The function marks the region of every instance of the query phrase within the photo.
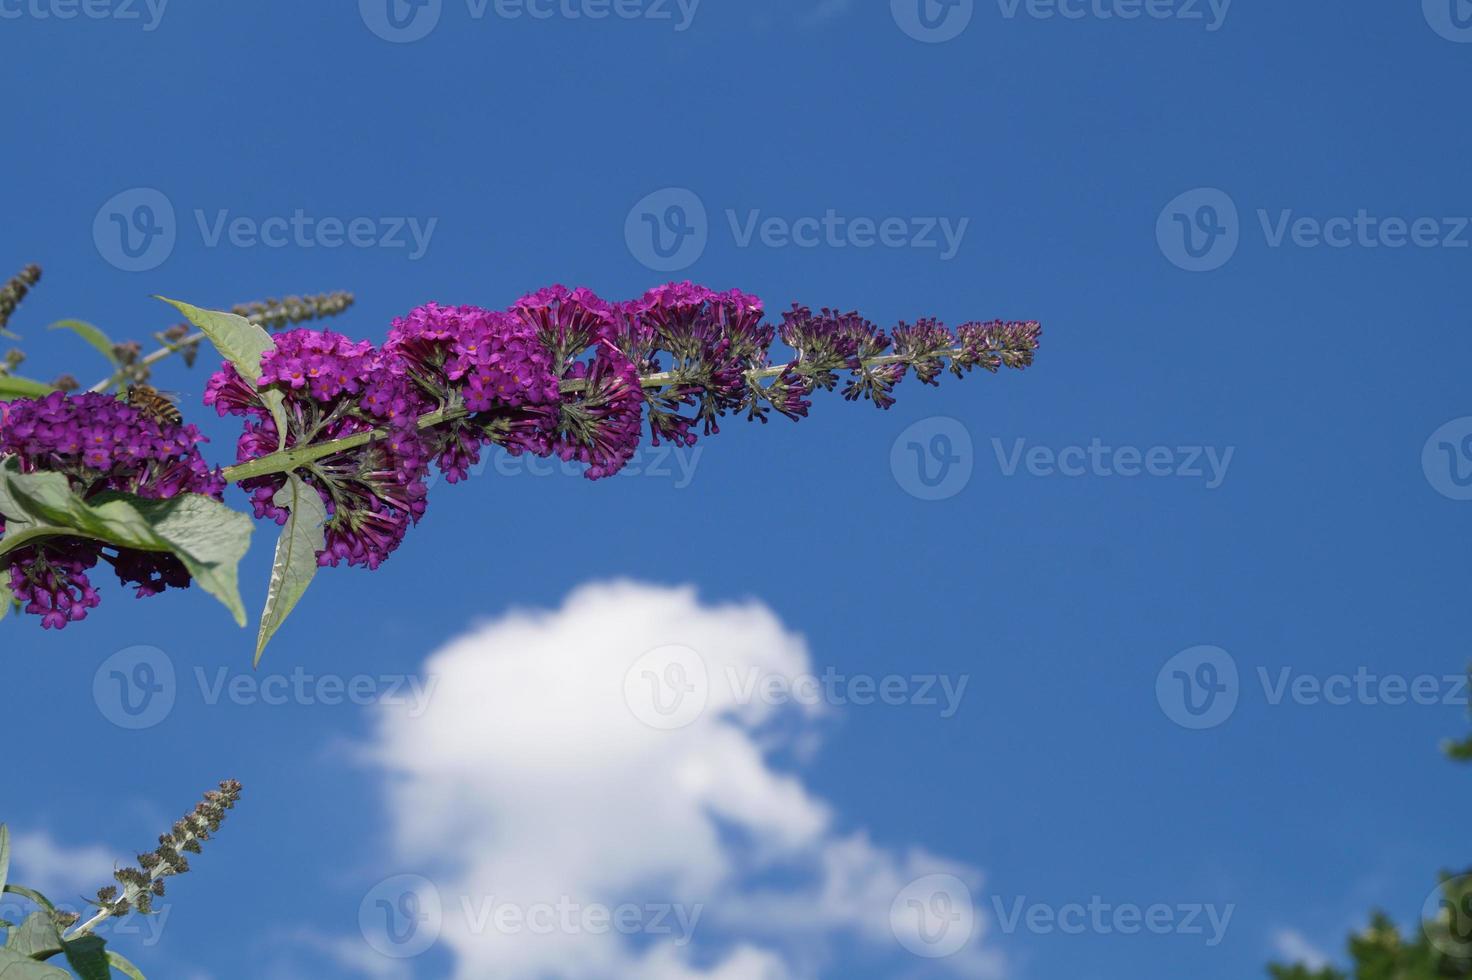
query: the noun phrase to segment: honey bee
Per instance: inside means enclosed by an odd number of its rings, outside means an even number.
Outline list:
[[[175,403],[174,397],[144,384],[137,384],[129,387],[126,392],[126,403],[147,417],[164,424],[177,425],[182,423],[183,417]]]

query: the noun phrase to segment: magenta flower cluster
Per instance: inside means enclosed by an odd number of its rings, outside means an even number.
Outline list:
[[[335,332],[300,329],[281,334],[262,358],[259,387],[250,384],[227,362],[210,378],[204,400],[221,414],[243,415],[248,419],[236,450],[239,460],[260,458],[284,445],[274,417],[260,397],[259,388],[274,388],[284,396],[287,424],[284,448],[335,441],[385,428],[390,435],[354,449],[315,460],[300,475],[320,493],[329,513],[325,548],[318,556],[319,565],[349,564],[377,568],[424,512],[428,455],[416,424],[423,405],[410,396],[407,382],[393,370],[393,360],[366,342],[353,342]],[[285,524],[289,510],[276,501],[286,476],[278,474],[241,481],[250,496],[256,516]]]
[[[209,467],[196,449],[204,440],[195,427],[165,424],[107,395],[87,394],[69,397],[57,391],[40,399],[15,401],[6,405],[0,425],[0,456],[15,456],[23,472],[49,471],[63,473],[74,491],[88,499],[110,490],[152,499],[168,499],[183,493],[198,493],[221,499],[225,483],[219,471]],[[100,602],[87,574],[101,560],[110,563],[122,583],[134,585],[139,598],[190,585],[190,575],[174,555],[111,547],[90,539],[57,537],[17,549],[5,556],[11,572],[10,588],[27,613],[41,616],[43,628],[60,628],[81,620]],[[0,533],[5,532],[5,517],[0,513]]]
[[[807,416],[814,392],[842,387],[843,397],[889,408],[895,386],[912,370],[922,383],[935,384],[941,374],[1031,365],[1041,329],[1035,322],[968,323],[953,332],[934,319],[900,324],[888,333],[858,314],[793,306],[776,325],[765,322],[763,302],[739,291],[718,292],[687,282],[659,286],[634,301],[610,303],[586,289],[549,288],[527,295],[503,311],[429,303],[394,321],[381,348],[327,331],[300,329],[278,334],[261,360],[259,382],[248,382],[228,361],[209,379],[204,403],[245,420],[235,456],[240,465],[295,449],[292,471],[320,495],[328,516],[319,564],[379,567],[425,512],[431,464],[452,484],[466,479],[488,447],[581,463],[589,480],[614,476],[635,456],[646,425],[652,441],[691,445],[734,413],[765,423],[773,412],[794,420]],[[0,455],[18,453],[26,467],[66,471],[84,493],[107,487],[161,497],[188,490],[220,495],[220,478],[198,459],[194,428],[163,427],[106,396],[53,397],[25,409],[20,402],[3,427]],[[83,573],[97,550],[65,540],[17,560],[16,591],[57,626],[97,603]],[[240,478],[258,518],[289,519],[285,472]],[[140,594],[180,582],[178,569],[143,568],[136,556],[110,556],[120,574],[140,582]],[[278,392],[284,404],[284,434],[266,400],[266,392]],[[788,350],[774,355],[778,338]]]

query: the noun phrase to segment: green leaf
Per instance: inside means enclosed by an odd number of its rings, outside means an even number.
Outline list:
[[[8,827],[0,822],[0,893],[3,893],[7,879],[10,860],[10,844]]]
[[[325,547],[326,508],[319,493],[295,474],[290,473],[287,482],[272,500],[275,504],[288,510],[289,516],[278,540],[267,599],[261,618],[254,663],[257,667],[269,641],[291,613],[317,573],[317,553]]]
[[[220,353],[233,365],[240,376],[254,385],[261,378],[261,356],[274,345],[270,334],[258,324],[236,314],[220,311],[205,310],[180,301],[157,295],[156,298],[177,308],[191,324],[203,332]],[[272,415],[279,433],[278,450],[285,448],[287,425],[284,396],[276,390],[259,391],[259,396]]]
[[[10,570],[6,568],[0,568],[0,620],[4,619],[9,613],[15,603],[15,599],[10,587]],[[5,878],[3,864],[0,864],[0,887],[3,887]]]
[[[107,359],[115,367],[119,365],[114,349],[114,343],[101,329],[89,323],[78,320],[62,320],[50,325],[47,330],[67,329],[77,334]]]
[[[25,398],[43,397],[55,390],[51,385],[31,379],[13,375],[0,375],[0,399]]]
[[[84,537],[135,550],[171,553],[178,557],[201,587],[228,608],[239,626],[245,626],[245,612],[238,585],[238,564],[245,554],[255,525],[250,517],[204,495],[185,494],[166,500],[147,500],[119,493],[106,492],[86,501],[71,491],[65,475],[50,472],[20,473],[18,461],[11,459],[0,465],[0,511],[16,521],[17,526],[0,539],[0,557],[19,546],[52,536]]]
[[[65,971],[34,960],[9,949],[0,949],[0,980],[71,980],[70,975]]]
[[[54,905],[42,894],[29,888],[12,883],[7,883],[0,891],[19,895],[49,911],[55,912]]]
[[[146,980],[142,972],[133,964],[122,955],[113,951],[108,951],[106,955],[109,963],[112,967],[133,980]]]
[[[6,948],[35,959],[44,959],[62,951],[62,941],[51,911],[37,911],[28,916],[19,927],[11,931]]]
[[[112,974],[103,939],[94,935],[89,935],[73,941],[64,942],[64,954],[69,965],[81,980],[111,980]]]

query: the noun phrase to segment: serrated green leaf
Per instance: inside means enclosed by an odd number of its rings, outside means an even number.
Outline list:
[[[0,893],[3,893],[7,881],[10,859],[10,843],[8,826],[0,822]]]
[[[6,948],[35,959],[44,959],[62,951],[62,941],[51,911],[37,911],[28,916],[19,926],[10,933]]]
[[[268,643],[293,610],[318,571],[317,555],[325,546],[324,525],[327,519],[326,507],[319,493],[293,472],[272,501],[290,514],[278,540],[266,603],[261,618],[254,664],[258,665]]]
[[[202,588],[225,605],[240,626],[245,626],[245,612],[238,585],[238,565],[248,549],[254,526],[252,519],[211,498],[195,494],[183,494],[167,500],[148,500],[112,492],[100,494],[88,501],[72,492],[63,474],[45,472],[23,474],[13,458],[0,465],[0,512],[17,519],[17,528],[0,539],[0,556],[25,544],[53,536],[78,536],[136,550],[174,553]]]
[[[0,376],[0,399],[25,398],[43,397],[55,390],[51,385],[31,379],[9,374]]]
[[[261,377],[261,356],[274,345],[270,334],[258,324],[236,314],[202,309],[186,303],[157,295],[160,300],[173,306],[181,312],[191,324],[203,332],[220,353],[233,365],[240,376],[254,385]],[[284,396],[276,390],[259,391],[260,398],[271,413],[279,434],[278,450],[284,448],[287,431],[287,422]]]
[[[109,950],[106,955],[109,963],[112,967],[133,980],[146,980],[142,972],[132,963],[119,953]]]
[[[71,980],[70,975],[65,971],[34,960],[9,949],[0,949],[0,980]]]
[[[103,939],[93,934],[73,941],[65,941],[63,952],[68,963],[80,980],[111,980],[112,975]]]
[[[114,343],[101,329],[87,322],[78,320],[62,320],[48,326],[48,330],[66,329],[74,332],[105,357],[115,368],[119,363],[114,348]]]

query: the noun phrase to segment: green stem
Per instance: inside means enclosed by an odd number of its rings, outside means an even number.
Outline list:
[[[290,471],[319,459],[362,446],[389,435],[386,429],[375,429],[325,443],[293,447],[224,469],[223,473],[227,482],[236,483],[248,479]],[[431,428],[473,414],[462,407],[443,409],[421,416],[417,424],[419,429]],[[660,372],[643,376],[640,383],[645,389],[667,387],[679,382],[675,372]],[[786,364],[748,371],[747,378],[753,383],[778,376],[788,369]],[[908,360],[904,355],[890,354],[863,359],[863,366],[870,367],[898,363]],[[586,381],[564,381],[561,386],[564,392],[580,391],[586,387]],[[964,352],[959,347],[935,352],[937,358],[952,358]]]
[[[197,332],[151,353],[135,363],[132,367],[149,367],[179,351],[203,340],[206,336],[201,332]],[[103,393],[126,380],[128,374],[124,371],[119,371],[88,388],[89,393]]]

